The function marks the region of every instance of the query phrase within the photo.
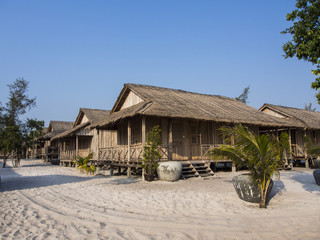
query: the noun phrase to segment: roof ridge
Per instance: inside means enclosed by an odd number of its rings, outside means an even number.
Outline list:
[[[103,109],[89,108],[85,108],[81,107],[80,109],[87,110],[92,110],[105,111],[109,111],[111,110]]]
[[[280,107],[284,108],[293,109],[305,111],[312,112],[316,112],[320,113],[320,112],[316,111],[313,111],[301,108],[293,107],[286,106],[273,104],[265,103],[264,106],[269,106]]]
[[[148,87],[161,89],[174,91],[179,92],[187,93],[191,94],[207,96],[211,96],[218,97],[224,99],[231,99],[237,101],[235,98],[223,96],[222,95],[210,94],[200,93],[184,90],[180,89],[176,89],[172,88],[162,87],[151,85],[145,84],[127,83],[126,84],[125,82],[124,87],[136,86],[143,87]]]

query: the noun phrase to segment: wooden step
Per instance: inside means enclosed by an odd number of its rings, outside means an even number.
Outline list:
[[[212,170],[210,168],[209,164],[208,164],[204,161],[199,160],[197,161],[192,161],[184,162],[182,165],[183,168],[182,169],[181,177],[184,179],[194,177],[204,177],[213,176],[214,174]]]

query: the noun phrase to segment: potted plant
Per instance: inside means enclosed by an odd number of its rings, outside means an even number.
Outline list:
[[[266,208],[268,193],[270,193],[272,186],[272,176],[274,175],[280,176],[279,170],[283,163],[279,143],[273,141],[266,135],[256,135],[247,128],[243,127],[241,124],[234,127],[221,128],[222,133],[229,145],[225,144],[211,150],[210,155],[217,159],[221,159],[221,157],[231,159],[238,167],[245,165],[249,171],[249,180],[258,190],[260,195],[259,208]],[[235,183],[234,185],[236,189]]]
[[[154,179],[156,168],[157,170],[159,160],[161,157],[159,150],[160,140],[160,134],[161,130],[159,126],[157,125],[152,128],[146,135],[146,143],[144,147],[143,146],[144,150],[143,156],[142,165],[141,165],[145,172],[144,175],[145,180],[149,181],[153,181]]]

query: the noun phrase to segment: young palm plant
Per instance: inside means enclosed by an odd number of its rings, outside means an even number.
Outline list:
[[[256,135],[248,129],[240,125],[232,127],[221,128],[222,133],[229,145],[225,144],[213,149],[210,153],[215,159],[219,159],[223,158],[232,160],[238,167],[245,165],[248,169],[250,173],[251,179],[259,188],[261,197],[259,207],[262,208],[266,208],[267,197],[267,193],[271,178],[275,173],[279,178],[279,167],[281,167],[283,163],[280,157],[279,148],[276,143],[270,140],[268,136],[264,135]]]
[[[92,175],[95,171],[95,169],[94,165],[89,165],[88,162],[93,156],[93,153],[90,153],[89,155],[84,158],[80,156],[78,156],[77,155],[76,160],[78,167],[79,170],[83,170],[88,173],[92,173]]]

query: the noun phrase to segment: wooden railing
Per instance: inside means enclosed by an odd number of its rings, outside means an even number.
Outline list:
[[[65,151],[61,151],[60,154],[60,160],[72,160],[76,158],[76,151],[74,150],[67,150]]]
[[[117,146],[105,148],[100,148],[99,151],[99,157],[98,157],[100,161],[106,160],[109,161],[127,163],[128,161],[128,146],[126,145],[119,145]],[[130,158],[129,162],[136,163],[138,163],[142,161],[143,157],[143,148],[142,144],[132,144],[134,145],[130,145]],[[163,145],[159,147],[159,150],[161,157],[160,161],[166,161],[170,159],[171,159],[171,153],[170,149],[168,145]]]
[[[305,153],[303,149],[298,145],[296,144],[292,144],[292,153],[294,157],[305,157]]]
[[[207,154],[211,151],[209,150],[211,150],[219,146],[221,144],[201,144],[201,155],[202,159],[205,159],[208,160],[212,158]]]

